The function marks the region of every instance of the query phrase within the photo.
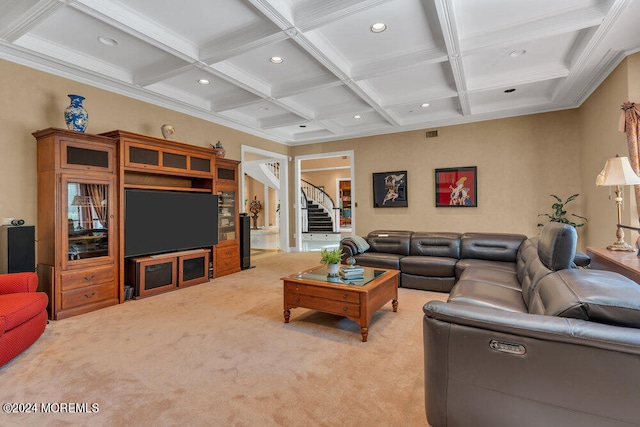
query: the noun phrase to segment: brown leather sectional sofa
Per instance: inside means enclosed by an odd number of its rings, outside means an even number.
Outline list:
[[[577,238],[573,226],[549,222],[538,236],[522,240],[511,262],[500,259],[465,258],[461,235],[460,257],[454,267],[455,285],[450,289],[448,302],[430,301],[424,307],[425,406],[428,421],[433,427],[454,426],[640,426],[640,285],[616,273],[575,267]],[[487,241],[472,239],[475,248],[481,252]],[[465,259],[472,261],[460,269],[455,267]],[[364,264],[366,258],[355,254],[358,262]],[[429,278],[425,283],[440,283]],[[402,256],[397,265],[402,268]],[[512,252],[505,245],[504,252]]]

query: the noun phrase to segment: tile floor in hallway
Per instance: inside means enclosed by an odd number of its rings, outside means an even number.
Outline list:
[[[251,249],[252,255],[257,255],[266,252],[280,251],[279,231],[276,227],[269,229],[259,229],[257,230],[251,229]],[[340,235],[328,235],[322,234],[311,236],[306,236],[303,240],[302,249],[303,252],[310,252],[319,251],[324,248],[337,248],[341,239],[346,236],[351,235],[351,229],[342,229]],[[308,237],[312,240],[306,240]]]

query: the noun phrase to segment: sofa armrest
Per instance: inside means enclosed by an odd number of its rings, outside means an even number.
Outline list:
[[[526,313],[510,312],[491,308],[438,301],[429,301],[423,308],[426,317],[449,323],[542,340],[553,341],[599,348],[603,349],[640,355],[640,329],[608,325],[584,320]]]
[[[437,301],[431,301],[424,306],[424,331],[425,406],[429,423],[434,426],[465,425],[472,419],[475,425],[518,425],[524,427],[546,425],[640,425],[640,413],[637,409],[638,396],[637,385],[640,380],[640,372],[637,368],[640,351],[640,330],[594,323],[589,321],[523,313],[515,313],[483,307]]]
[[[29,272],[20,273],[0,274],[0,295],[15,293],[20,293],[35,292],[38,286],[38,278],[36,273]]]
[[[342,261],[343,265],[346,261],[346,259],[355,255],[358,254],[358,249],[355,243],[351,241],[343,239],[340,243],[340,249],[342,249],[343,254],[341,263]]]

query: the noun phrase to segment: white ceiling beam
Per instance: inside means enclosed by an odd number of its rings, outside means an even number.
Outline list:
[[[3,0],[0,4],[0,38],[9,42],[14,42],[21,37],[36,27],[42,22],[61,8],[65,6],[66,2],[55,0]]]
[[[304,123],[308,121],[308,119],[299,116],[293,113],[289,113],[291,114],[286,114],[267,118],[259,120],[260,127],[263,129],[270,129]]]
[[[166,28],[152,22],[146,17],[111,0],[75,0],[71,6],[90,16],[115,27],[155,47],[180,58],[187,62],[193,62],[199,60],[199,49],[195,44]]]
[[[263,46],[279,42],[288,39],[287,35],[280,30],[253,25],[233,32],[200,48],[200,61],[210,64],[221,62]]]
[[[593,90],[597,86],[590,86],[597,82],[599,84],[608,75],[624,56],[623,52],[608,50],[604,57],[599,60],[593,57],[598,47],[609,32],[615,28],[616,22],[624,11],[635,0],[615,0],[601,24],[595,32],[590,33],[591,37],[577,57],[565,82],[553,96],[553,100],[569,98],[576,105],[580,105]]]
[[[463,116],[471,115],[471,108],[467,92],[467,86],[460,49],[460,45],[459,32],[455,18],[453,4],[453,0],[434,0],[448,55],[452,73],[460,99]]]
[[[564,78],[568,76],[570,71],[567,67],[560,65],[546,65],[538,67],[528,68],[517,72],[511,71],[487,75],[468,80],[468,91],[471,92],[498,89],[502,89],[513,86]]]
[[[352,67],[350,73],[350,77],[356,81],[372,78],[392,73],[401,69],[408,68],[421,64],[432,64],[446,62],[448,58],[446,53],[439,49],[434,48],[432,49],[421,49],[413,51],[408,51],[396,53],[383,57],[379,57],[366,61],[360,62]]]
[[[65,64],[78,70],[87,70],[102,75],[107,76],[111,79],[130,84],[132,83],[133,77],[129,71],[112,65],[106,62],[95,58],[80,54],[78,52],[56,44],[31,34],[26,34],[14,44],[38,53],[44,57],[55,58],[64,58]],[[62,65],[63,61],[59,61]]]
[[[282,84],[272,86],[272,97],[280,99],[281,98],[290,97],[301,93],[323,89],[326,89],[342,85],[342,82],[336,79],[335,76],[324,74],[316,76],[306,77],[293,81],[289,81]]]
[[[464,35],[460,42],[460,49],[465,54],[473,53],[483,49],[517,44],[523,42],[574,32],[600,24],[604,16],[600,9],[593,7],[585,9],[558,14],[516,23],[500,28],[494,28],[490,31],[471,35]]]
[[[390,1],[392,0],[325,0],[321,1],[310,1],[301,3],[295,10],[295,25],[303,31],[310,31],[327,24],[339,20],[357,13]]]

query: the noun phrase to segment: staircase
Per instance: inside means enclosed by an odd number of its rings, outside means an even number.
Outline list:
[[[308,233],[333,233],[333,224],[332,219],[329,214],[316,203],[311,201],[309,201],[307,205],[308,215]]]

